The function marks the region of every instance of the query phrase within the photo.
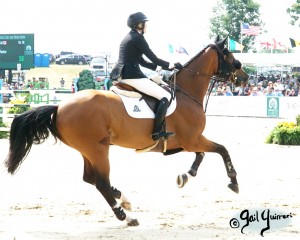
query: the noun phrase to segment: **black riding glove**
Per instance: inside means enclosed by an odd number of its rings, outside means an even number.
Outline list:
[[[175,63],[174,64],[174,68],[178,70],[184,69],[183,68],[183,67],[181,63],[177,62]]]

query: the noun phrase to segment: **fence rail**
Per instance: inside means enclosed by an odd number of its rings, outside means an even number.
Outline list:
[[[74,92],[70,90],[52,89],[54,90],[2,90],[4,89],[0,90],[0,119],[2,118],[10,119],[15,117],[19,115],[20,114],[12,114],[8,113],[5,109],[13,107],[37,107],[47,105],[58,105],[59,102],[69,97]],[[3,103],[3,94],[11,94],[12,96],[16,96],[19,94],[28,94],[29,96],[29,103],[23,104],[21,104]],[[10,127],[0,127],[0,131],[10,131]]]

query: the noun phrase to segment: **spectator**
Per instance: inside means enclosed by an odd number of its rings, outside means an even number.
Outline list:
[[[261,96],[260,92],[258,92],[258,88],[257,87],[253,87],[251,90],[251,92],[249,96]]]
[[[63,88],[64,88],[65,82],[66,81],[62,78],[61,77],[60,83],[60,87]]]
[[[275,96],[274,89],[273,87],[269,87],[268,89],[267,87],[267,94],[266,92],[265,96]]]
[[[278,97],[285,96],[281,93],[283,92],[279,90],[278,86],[276,87],[275,88],[274,96],[280,96]]]
[[[269,89],[270,88],[274,88],[273,83],[272,81],[269,81],[267,87],[266,87],[268,91]]]
[[[257,91],[261,93],[262,94],[264,89],[263,84],[262,82],[258,82],[257,87]]]
[[[254,76],[250,76],[248,82],[250,85],[255,84],[255,81]]]
[[[224,96],[224,94],[221,87],[218,87],[217,92],[216,90],[216,95],[214,96]]]
[[[289,97],[293,97],[297,96],[295,91],[296,90],[292,89],[290,91]]]
[[[276,83],[278,90],[282,92],[284,90],[284,86],[281,82],[279,78],[276,82]]]
[[[225,90],[225,92],[224,96],[233,96],[233,92],[232,94],[230,87],[228,85]]]
[[[241,88],[237,86],[238,87],[235,87],[233,92],[233,96],[239,96],[240,94],[240,90]]]
[[[285,92],[284,96],[288,97],[290,93],[290,89],[286,89]]]

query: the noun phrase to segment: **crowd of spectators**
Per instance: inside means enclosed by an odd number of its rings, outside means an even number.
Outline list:
[[[242,84],[241,86],[235,87],[231,84],[221,82],[215,85],[213,89],[211,94],[214,96],[270,96],[287,97],[291,97],[300,96],[299,89],[300,91],[300,77],[297,78],[293,75],[287,75],[283,78],[279,75],[276,76],[272,75],[266,77],[262,74],[256,78],[253,76],[250,77],[247,84]]]
[[[25,80],[23,81],[12,82],[11,84],[4,82],[3,86],[5,90],[36,90],[49,89],[49,83],[47,79],[48,78],[40,78],[38,79],[34,78],[32,79],[33,80],[29,79],[26,84]]]

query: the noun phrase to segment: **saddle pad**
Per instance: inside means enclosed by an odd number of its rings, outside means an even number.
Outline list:
[[[119,97],[120,96],[122,100],[126,110],[129,115],[130,116],[134,118],[155,118],[155,114],[154,113],[150,108],[145,101],[138,98],[124,96],[117,93]],[[177,99],[173,100],[167,111],[166,117],[172,114],[175,111],[176,107],[176,100]]]

